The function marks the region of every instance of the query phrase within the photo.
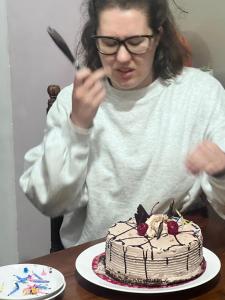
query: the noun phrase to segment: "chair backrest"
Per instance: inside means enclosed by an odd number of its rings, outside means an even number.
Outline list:
[[[51,218],[50,221],[51,230],[50,228],[51,234],[51,246],[50,251],[51,253],[54,252],[64,249],[63,245],[61,241],[60,234],[60,230],[63,220],[63,216],[58,216],[60,217]],[[46,108],[47,113],[56,99],[60,91],[60,87],[57,85],[49,85],[47,89],[48,94],[50,98],[48,99],[47,110]]]
[[[48,100],[46,112],[47,114],[49,110],[56,99],[60,91],[60,86],[56,85],[52,85],[54,84],[50,85],[47,87],[47,91],[50,98]]]

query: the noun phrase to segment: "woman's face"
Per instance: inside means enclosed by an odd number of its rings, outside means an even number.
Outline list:
[[[99,53],[103,67],[110,69],[110,78],[112,85],[116,88],[124,90],[130,90],[144,87],[150,84],[154,80],[153,67],[154,56],[159,40],[159,35],[155,35],[150,41],[150,46],[145,53],[139,54],[132,54],[128,52],[124,45],[121,45],[117,53],[112,55],[106,55]],[[150,35],[154,33],[148,25],[147,16],[141,10],[135,9],[123,10],[119,8],[109,8],[102,11],[99,17],[99,27],[97,31],[97,35],[113,37],[121,39],[124,39],[131,36],[140,35]]]

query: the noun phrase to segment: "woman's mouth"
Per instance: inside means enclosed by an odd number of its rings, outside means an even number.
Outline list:
[[[134,70],[135,69],[129,68],[121,68],[116,70],[118,71],[120,77],[123,79],[129,79],[133,76]]]

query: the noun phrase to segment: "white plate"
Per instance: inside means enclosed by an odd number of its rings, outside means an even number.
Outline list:
[[[65,280],[63,274],[57,270],[53,268],[47,266],[34,264],[16,264],[14,265],[9,265],[0,267],[0,299],[4,300],[8,300],[41,299],[45,299],[52,296],[61,291],[65,284]],[[23,292],[35,286],[37,289],[35,294],[29,294],[25,295]]]
[[[92,262],[95,257],[105,251],[105,244],[106,243],[102,242],[84,250],[78,257],[76,260],[75,266],[79,274],[84,278],[92,283],[102,287],[114,290],[132,293],[141,293],[145,294],[152,293],[165,293],[179,291],[189,289],[203,284],[209,281],[217,275],[221,268],[221,264],[219,258],[211,251],[206,248],[203,248],[203,254],[206,261],[206,269],[202,275],[197,278],[185,283],[182,283],[174,286],[151,288],[140,288],[124,286],[119,285],[106,281],[102,279],[96,275],[92,268]]]
[[[65,289],[66,285],[66,282],[64,282],[64,284],[62,288],[57,292],[50,296],[51,297],[44,298],[44,300],[50,300],[55,298],[61,294]]]

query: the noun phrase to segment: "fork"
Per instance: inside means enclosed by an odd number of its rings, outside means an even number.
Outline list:
[[[47,29],[47,31],[50,36],[55,43],[64,54],[70,61],[75,67],[76,70],[79,70],[80,68],[80,66],[77,58],[76,60],[73,55],[65,41],[59,33],[54,29],[49,26]]]

